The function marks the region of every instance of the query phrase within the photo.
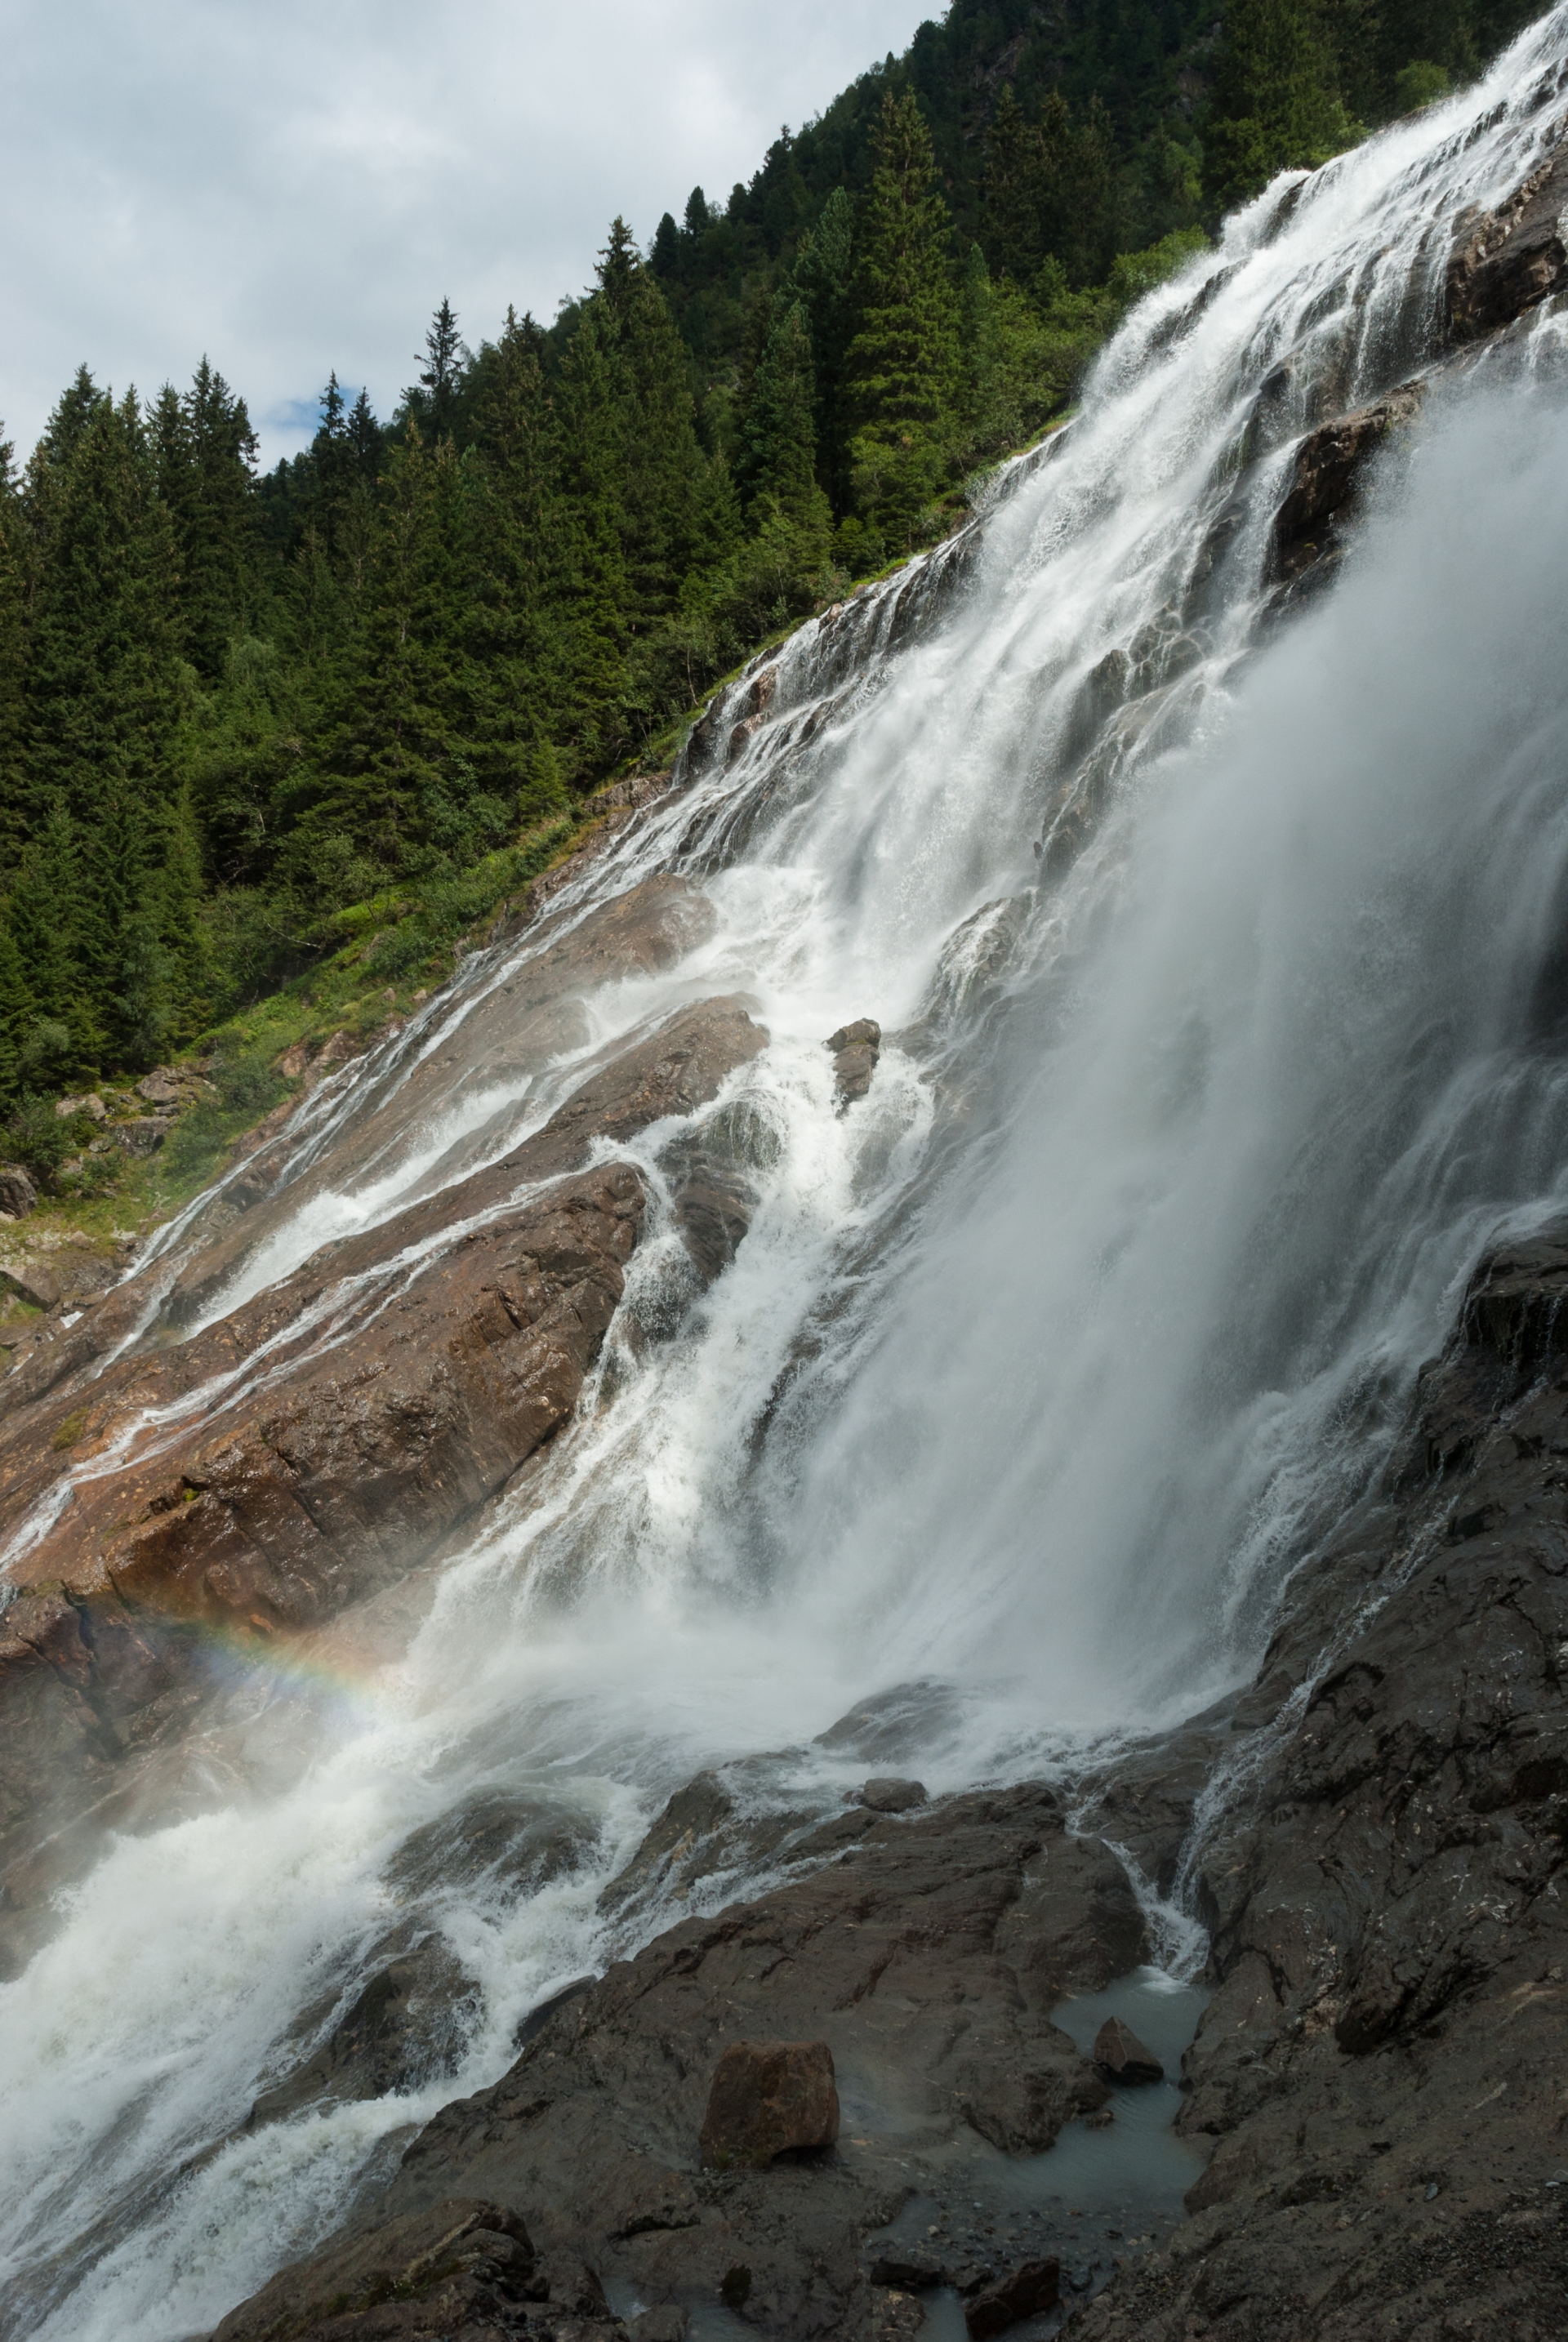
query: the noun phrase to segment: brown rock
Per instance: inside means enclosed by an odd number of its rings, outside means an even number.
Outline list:
[[[309,1043],[302,1039],[285,1049],[274,1061],[274,1070],[285,1078],[295,1081],[303,1076],[310,1061]]]
[[[898,1814],[922,1806],[926,1803],[927,1794],[923,1783],[892,1777],[878,1777],[868,1780],[854,1796],[854,1802],[871,1811],[883,1814]]]
[[[15,1221],[27,1216],[37,1206],[37,1190],[25,1167],[16,1164],[0,1163],[0,1211]]]
[[[867,1094],[880,1054],[881,1026],[873,1020],[862,1018],[838,1029],[824,1045],[834,1056],[835,1086],[840,1113]]]
[[[314,1063],[316,1067],[336,1067],[362,1053],[363,1044],[345,1028],[341,1028],[326,1040],[315,1055]]]
[[[107,1110],[103,1098],[95,1093],[85,1096],[63,1097],[57,1101],[55,1109],[56,1116],[63,1119],[85,1112],[93,1120],[101,1122],[106,1119]]]
[[[838,2138],[840,2117],[832,2053],[824,2041],[736,2043],[726,2049],[714,2074],[700,2139],[704,2167],[764,2167],[785,2151],[830,2147]]]
[[[1061,2297],[1059,2260],[1051,2257],[1018,2265],[998,2282],[985,2288],[965,2306],[965,2326],[973,2342],[986,2342],[1023,2319],[1042,2314],[1054,2307]]]
[[[1164,2079],[1163,2065],[1120,2018],[1111,2017],[1104,2022],[1095,2037],[1093,2053],[1095,2063],[1112,2082],[1121,2085],[1156,2083]]]

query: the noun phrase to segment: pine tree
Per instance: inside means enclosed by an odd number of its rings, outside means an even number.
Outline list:
[[[458,321],[448,298],[443,297],[425,336],[425,364],[419,375],[419,392],[407,394],[408,407],[418,422],[424,436],[432,441],[454,435],[458,425],[462,365],[467,355],[458,330]]]
[[[25,515],[13,466],[11,444],[0,437],[0,872],[13,869],[25,839],[25,794],[22,764],[25,716],[25,670],[27,613],[27,542]]]
[[[508,826],[509,807],[478,787],[473,763],[475,683],[463,651],[463,481],[450,440],[429,447],[413,421],[388,464],[375,521],[365,586],[352,629],[326,679],[320,746],[312,766],[282,793],[297,826],[285,859],[297,883],[310,887],[326,875],[368,861],[387,871],[414,870],[434,856],[484,850]]]
[[[559,616],[562,557],[571,530],[562,505],[554,420],[540,359],[544,337],[533,319],[509,310],[476,414],[477,457],[470,483],[471,588],[465,599],[465,645],[481,688],[475,759],[486,785],[509,800],[514,819],[524,825],[563,809],[567,802],[557,754],[542,756],[570,697]]]
[[[937,186],[931,139],[914,96],[887,93],[875,136],[877,165],[864,209],[854,287],[857,328],[846,355],[849,401],[856,426],[851,448],[855,502],[865,519],[894,543],[910,544],[944,475],[960,384],[957,303],[948,261],[951,223]]]
[[[1044,208],[1044,158],[1038,124],[1028,123],[1009,83],[1001,91],[985,144],[983,204],[986,255],[994,271],[1024,285],[1032,281],[1045,254],[1041,240]]]
[[[799,569],[819,568],[826,555],[831,513],[815,476],[814,379],[810,339],[804,303],[792,299],[777,313],[755,373],[742,426],[743,475],[749,492],[749,511],[754,525],[776,517],[787,525]]]
[[[614,429],[619,439],[620,527],[631,630],[645,636],[679,606],[683,582],[691,572],[721,559],[734,540],[733,507],[699,441],[686,357],[662,292],[641,261],[624,220],[615,219],[599,265],[599,295],[593,305],[596,331],[605,357]]]
[[[1212,202],[1223,209],[1246,200],[1283,168],[1314,168],[1357,135],[1340,98],[1334,60],[1316,0],[1233,0],[1224,20],[1223,42],[1213,96],[1213,119],[1204,137],[1206,189]]]
[[[845,361],[853,327],[851,292],[854,272],[854,205],[845,189],[834,188],[813,231],[804,238],[792,273],[795,291],[804,306],[812,348],[816,396],[815,421],[819,476],[835,513],[847,511],[851,495],[848,447],[850,425],[846,397]]]
[[[35,1015],[32,992],[25,975],[22,954],[14,937],[5,902],[0,898],[0,1106],[13,1103],[22,1088],[25,1066],[25,1045]]]
[[[102,1034],[89,1001],[76,950],[82,896],[75,827],[63,799],[57,798],[44,810],[16,869],[5,904],[6,926],[17,953],[27,995],[29,1021],[23,1040],[23,1080],[39,1086],[98,1061]]]

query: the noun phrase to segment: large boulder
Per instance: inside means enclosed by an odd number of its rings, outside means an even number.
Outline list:
[[[840,2114],[832,2053],[825,2041],[801,2042],[736,2042],[725,2050],[714,2073],[700,2138],[704,2167],[764,2167],[786,2152],[828,2148],[839,2135]]]

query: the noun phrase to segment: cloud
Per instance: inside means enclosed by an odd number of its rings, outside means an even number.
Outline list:
[[[622,212],[645,243],[664,209],[679,213],[694,183],[720,198],[754,171],[782,123],[805,120],[879,55],[904,48],[924,13],[918,0],[454,0],[435,8],[401,0],[11,0],[0,114],[0,415],[20,450],[30,446],[78,362],[117,388],[186,381],[204,353],[248,399],[269,462],[303,443],[328,370],[368,389],[384,414],[407,382],[430,311],[449,295],[471,340],[494,331],[510,301],[547,319],[587,282],[609,218]]]

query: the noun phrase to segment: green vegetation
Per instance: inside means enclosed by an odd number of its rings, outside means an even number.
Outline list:
[[[182,1124],[156,1179],[176,1186],[280,1090],[268,1056],[304,1034],[376,1022],[450,970],[453,945],[576,836],[595,786],[665,755],[714,680],[803,615],[955,525],[969,476],[1050,425],[1126,305],[1201,247],[1219,205],[1246,195],[1282,165],[1320,161],[1371,122],[1430,101],[1514,26],[1507,0],[1403,0],[1373,17],[1357,0],[1230,0],[1221,28],[1191,0],[1077,0],[1050,22],[1029,0],[962,0],[767,158],[722,209],[694,189],[680,225],[666,214],[645,256],[617,218],[589,292],[546,329],[515,314],[471,352],[444,301],[426,335],[426,362],[388,422],[330,377],[311,447],[260,479],[245,403],[205,361],[189,390],[115,395],[81,369],[23,470],[0,450],[0,1147],[85,1204],[119,1162],[53,1109],[57,1091],[126,1083],[160,1058],[199,1048],[216,1088]]]

